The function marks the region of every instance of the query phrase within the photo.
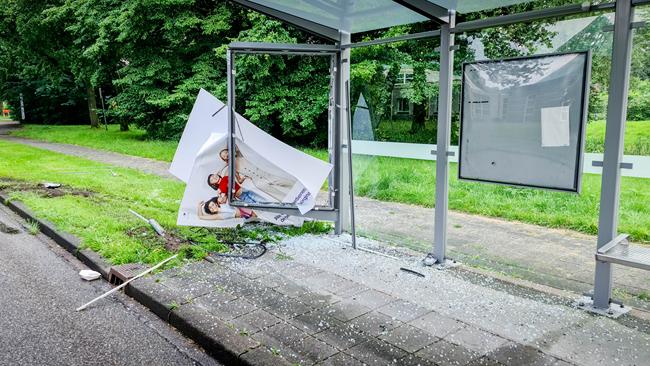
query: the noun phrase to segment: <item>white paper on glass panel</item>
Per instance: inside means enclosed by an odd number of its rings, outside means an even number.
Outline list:
[[[541,108],[541,141],[542,147],[555,147],[570,146],[570,139],[569,106],[563,106],[561,107],[557,107]]]

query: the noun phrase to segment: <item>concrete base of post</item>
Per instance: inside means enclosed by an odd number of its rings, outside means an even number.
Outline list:
[[[584,296],[576,301],[573,305],[577,308],[591,313],[615,319],[629,312],[632,309],[622,304],[614,303],[610,303],[609,308],[595,308],[592,298],[588,296]]]

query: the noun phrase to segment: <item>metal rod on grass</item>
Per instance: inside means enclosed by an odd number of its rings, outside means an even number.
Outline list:
[[[98,297],[83,305],[76,309],[76,311],[81,311],[85,309],[90,305],[101,299],[102,299],[114,293],[127,286],[131,282],[149,273],[165,264],[178,256],[178,254],[175,254],[159,263],[153,267],[124,282],[124,283],[118,286]]]

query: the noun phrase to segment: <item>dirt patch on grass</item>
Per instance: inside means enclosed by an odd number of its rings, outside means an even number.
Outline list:
[[[32,192],[37,194],[42,197],[49,198],[53,198],[68,195],[73,195],[85,197],[92,197],[95,193],[91,191],[78,189],[61,185],[60,187],[50,188],[46,187],[44,184],[40,183],[39,184],[4,178],[0,178],[0,191],[11,191]]]
[[[172,232],[166,231],[164,237],[159,236],[151,228],[142,226],[143,227],[134,228],[127,230],[126,234],[131,237],[137,238],[142,241],[153,246],[163,245],[165,249],[171,252],[177,252],[182,245],[189,244],[187,240]]]

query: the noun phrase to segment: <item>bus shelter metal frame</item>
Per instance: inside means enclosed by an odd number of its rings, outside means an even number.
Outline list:
[[[342,85],[349,81],[349,49],[354,48],[403,41],[435,38],[440,36],[440,64],[437,145],[436,156],[436,198],[433,247],[428,257],[432,263],[446,264],[449,164],[449,143],[451,127],[453,63],[454,53],[454,34],[519,23],[558,18],[603,11],[614,11],[615,19],[607,118],[597,245],[595,255],[596,263],[592,301],[586,309],[611,316],[612,263],[626,264],[620,261],[608,260],[604,252],[622,241],[622,236],[618,236],[620,185],[629,80],[631,66],[632,30],[643,25],[633,22],[634,7],[650,4],[650,0],[618,0],[613,2],[594,4],[588,2],[470,21],[456,24],[455,9],[446,9],[448,17],[441,17],[440,9],[429,7],[427,0],[394,1],[410,9],[427,9],[436,15],[427,14],[440,28],[425,32],[355,43],[350,42],[350,34],[246,0],[231,0],[241,5],[261,12],[316,35],[328,41],[333,41],[338,49],[339,65],[348,62],[347,74],[342,72],[337,80],[345,80],[337,85],[337,108],[341,108],[341,103],[345,103],[346,109],[340,109],[346,113],[350,113]],[[342,150],[345,146],[341,139],[341,123],[346,123],[337,112],[337,150],[341,148],[334,163],[339,165]],[[345,225],[339,213],[337,220],[337,234]],[[344,206],[341,195],[337,193],[335,203],[336,208]],[[341,174],[335,181],[337,190],[341,188]]]
[[[340,186],[341,136],[339,114],[334,113],[335,106],[340,105],[341,89],[339,78],[341,59],[341,53],[339,48],[333,45],[307,44],[293,44],[242,42],[234,42],[228,45],[226,55],[227,59],[228,125],[228,155],[229,183],[228,200],[232,206],[239,207],[257,208],[282,214],[303,216],[295,205],[283,203],[262,203],[250,204],[233,200],[233,191],[235,175],[236,126],[237,122],[235,107],[236,103],[235,82],[236,70],[234,66],[235,54],[277,55],[288,56],[307,56],[330,57],[330,98],[328,116],[328,121],[330,161],[334,166],[328,180],[329,206],[317,206],[311,211],[303,215],[310,218],[334,222],[338,233],[340,233]]]

